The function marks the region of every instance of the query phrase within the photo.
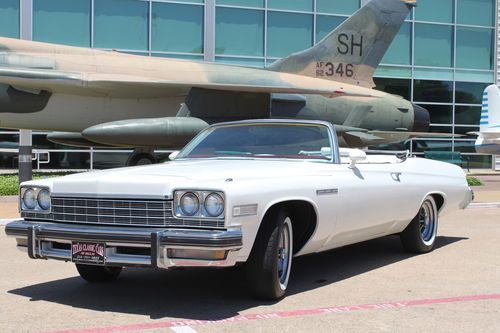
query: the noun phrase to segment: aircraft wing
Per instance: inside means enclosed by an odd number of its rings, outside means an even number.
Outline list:
[[[463,137],[464,135],[457,134],[443,133],[424,132],[390,131],[380,131],[374,130],[370,132],[371,134],[382,137],[388,139],[392,139],[396,140],[400,137],[402,141],[403,140],[411,138],[444,138]]]
[[[329,82],[326,86],[319,80],[312,81],[308,78],[303,78],[301,83],[293,79],[291,83],[285,79],[279,80],[273,78],[258,80],[249,80],[241,79],[239,84],[230,78],[226,83],[222,80],[211,82],[204,80],[185,80],[181,79],[171,80],[156,79],[149,76],[137,76],[121,74],[70,72],[53,70],[0,67],[0,84],[7,84],[23,91],[39,91],[43,90],[51,92],[69,92],[81,95],[107,95],[133,98],[138,97],[148,98],[186,95],[191,88],[199,88],[223,91],[261,93],[317,94],[333,98],[339,96],[379,97],[376,91],[363,90],[341,83]]]
[[[412,138],[442,138],[463,137],[463,135],[444,133],[417,132],[401,131],[391,131],[369,130],[362,128],[353,127],[341,125],[335,125],[337,134],[343,138],[350,147],[363,147],[380,144],[402,141]]]

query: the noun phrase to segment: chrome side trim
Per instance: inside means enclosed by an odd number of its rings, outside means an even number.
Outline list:
[[[332,188],[334,189],[329,189],[317,190],[316,193],[318,196],[323,195],[329,195],[338,194],[338,188]]]

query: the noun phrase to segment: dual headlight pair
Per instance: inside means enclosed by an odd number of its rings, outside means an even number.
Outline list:
[[[176,217],[190,217],[213,218],[219,218],[223,217],[224,211],[224,196],[222,192],[208,191],[190,191],[185,190],[181,191],[175,191],[174,196],[174,208]]]
[[[50,212],[51,204],[50,193],[47,188],[27,187],[23,187],[20,191],[21,206],[21,210],[42,211]]]

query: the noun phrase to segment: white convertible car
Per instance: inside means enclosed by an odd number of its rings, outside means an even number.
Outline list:
[[[159,268],[205,266],[225,267],[245,263],[249,284],[256,295],[262,298],[275,299],[283,296],[287,288],[293,257],[327,250],[387,235],[399,234],[404,248],[410,252],[424,253],[432,250],[435,242],[439,216],[467,206],[473,197],[462,169],[451,164],[406,156],[367,156],[362,150],[338,149],[335,130],[331,124],[317,121],[255,120],[213,125],[202,132],[181,151],[172,154],[170,163],[84,173],[57,178],[25,182],[20,187],[21,218],[6,225],[6,234],[17,239],[17,246],[34,259],[56,259],[75,263],[81,277],[90,282],[114,280],[125,266],[155,267]]]

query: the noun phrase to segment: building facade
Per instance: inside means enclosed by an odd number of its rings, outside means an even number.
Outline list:
[[[169,57],[210,61],[256,67],[263,67],[288,54],[312,46],[364,4],[367,0],[49,0],[1,0],[0,5],[0,36],[111,50],[148,56]],[[478,131],[481,114],[482,92],[487,85],[494,83],[500,84],[499,54],[497,48],[499,31],[498,20],[499,12],[496,0],[418,0],[418,6],[410,14],[376,72],[377,89],[397,94],[428,109],[431,115],[431,131],[460,134],[464,137],[451,139],[416,140],[392,147],[398,149],[409,147],[417,153],[432,149],[460,151],[468,156],[473,167],[491,168],[492,156],[475,154],[474,145],[475,137],[466,133]],[[51,161],[45,167],[89,168],[89,158],[68,158],[69,155],[84,154],[76,152],[55,153],[51,151]],[[42,134],[34,133],[34,148],[49,149],[61,148],[47,143]],[[16,142],[16,134],[4,130],[0,135],[0,142]],[[9,168],[16,161],[5,158],[0,163],[0,167]]]

